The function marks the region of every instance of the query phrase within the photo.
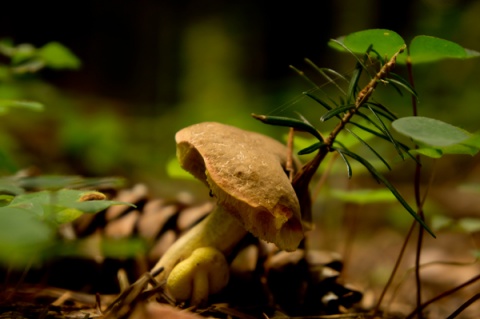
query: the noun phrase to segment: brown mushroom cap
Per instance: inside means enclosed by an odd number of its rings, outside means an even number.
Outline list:
[[[295,250],[304,236],[302,227],[300,209],[298,199],[285,171],[288,152],[286,146],[271,138],[257,133],[246,131],[227,125],[211,122],[206,122],[193,125],[181,130],[176,134],[177,150],[177,156],[182,167],[209,186],[212,194],[217,198],[217,204],[235,216],[247,230],[257,237],[276,244],[280,249]]]

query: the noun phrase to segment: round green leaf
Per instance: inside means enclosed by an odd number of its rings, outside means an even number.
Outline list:
[[[382,58],[390,58],[403,47],[405,43],[402,37],[393,31],[385,29],[368,29],[370,30],[359,31],[337,39],[353,52],[361,54],[365,53],[370,45],[373,45],[373,49],[379,53]],[[344,51],[342,47],[333,41],[329,41],[329,45],[334,48]]]
[[[466,59],[480,56],[480,53],[476,51],[467,49],[454,42],[430,36],[421,35],[415,37],[412,41],[409,48],[410,57],[413,64],[427,63],[450,58],[459,59]]]
[[[82,63],[80,61],[69,49],[57,42],[49,42],[39,50],[39,54],[43,59],[48,67],[56,69],[78,69]]]
[[[468,139],[471,135],[471,134],[462,129],[441,121],[435,119],[424,117],[405,117],[392,122],[393,128],[402,134],[422,143],[433,146],[447,146],[460,143]]]

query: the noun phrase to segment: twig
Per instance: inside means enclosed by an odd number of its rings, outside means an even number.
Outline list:
[[[373,315],[374,315],[378,314],[380,307],[381,304],[385,296],[386,292],[391,285],[395,276],[396,273],[399,267],[404,254],[406,250],[407,245],[413,233],[414,227],[415,229],[416,222],[414,221],[411,226],[404,241],[399,254],[397,258],[393,269],[387,282],[384,287],[375,307],[373,311]]]
[[[452,319],[456,318],[459,314],[474,302],[479,299],[480,299],[480,293],[478,293],[469,299],[464,303],[449,316],[445,319]]]
[[[467,281],[462,284],[444,292],[423,303],[423,304],[418,307],[411,313],[405,318],[407,319],[411,319],[416,313],[420,312],[424,309],[429,305],[443,298],[448,296],[465,287],[475,282],[480,279],[480,274],[476,276]]]

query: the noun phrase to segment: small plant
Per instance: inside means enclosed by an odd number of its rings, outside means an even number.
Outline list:
[[[423,208],[425,198],[420,189],[420,177],[422,156],[439,158],[447,154],[459,154],[476,155],[480,149],[480,136],[478,132],[471,133],[447,123],[431,118],[418,116],[417,101],[418,97],[414,86],[413,65],[434,62],[445,59],[466,59],[480,56],[478,52],[466,49],[455,43],[443,39],[427,36],[416,36],[407,47],[403,38],[393,31],[381,29],[376,29],[357,32],[329,42],[330,46],[340,51],[350,53],[357,61],[355,69],[349,78],[331,69],[318,67],[308,60],[306,61],[326,79],[338,88],[340,94],[336,99],[331,96],[321,95],[321,89],[302,72],[292,68],[316,86],[314,90],[303,93],[327,110],[320,118],[321,122],[337,120],[337,124],[329,134],[322,135],[313,124],[302,116],[295,118],[253,114],[253,117],[267,124],[290,127],[291,132],[298,131],[310,133],[316,139],[311,145],[299,151],[299,155],[317,152],[294,177],[292,182],[298,197],[303,204],[301,209],[305,219],[311,220],[311,211],[302,209],[309,206],[308,189],[313,176],[328,154],[335,153],[343,160],[349,177],[353,174],[351,159],[355,160],[365,167],[378,182],[384,184],[394,196],[421,226],[417,248],[417,255],[415,268],[417,281],[417,308],[409,317],[416,315],[421,318],[423,309],[427,304],[422,304],[420,289],[419,259],[424,229],[435,238],[432,228],[426,224]],[[379,171],[371,161],[346,147],[338,137],[343,130],[353,136],[390,170],[391,166],[387,161],[364,136],[369,135],[389,142],[402,159],[409,158],[415,161],[416,169],[414,185],[416,208],[411,207],[393,185]],[[401,94],[403,90],[411,95],[412,116],[399,118],[385,105],[375,101],[375,90],[379,84],[391,86]],[[408,80],[393,71],[399,64],[407,66]],[[413,141],[413,147],[409,147],[399,139],[390,128]],[[346,90],[332,80],[331,75],[348,83]],[[383,293],[373,313],[377,313],[383,297]],[[360,85],[365,77],[366,84]],[[399,261],[403,254],[403,250],[399,256]],[[390,279],[395,275],[395,268]],[[384,287],[387,289],[391,281]],[[407,242],[412,232],[406,238]]]
[[[6,86],[10,87],[14,86],[22,88],[17,83],[20,78],[29,74],[33,74],[47,68],[56,70],[67,69],[78,69],[81,64],[79,59],[67,48],[57,42],[52,42],[48,43],[41,48],[37,48],[30,44],[24,44],[16,45],[11,41],[3,38],[0,42],[0,55],[9,60],[8,64],[0,64],[0,85]],[[43,108],[43,104],[36,101],[30,101],[22,99],[1,97],[0,100],[0,114],[6,113],[9,109],[16,108],[24,108],[40,112]],[[15,97],[15,90],[11,90],[12,92],[6,94],[4,89],[3,94]]]
[[[42,263],[50,258],[68,255],[82,255],[82,242],[78,240],[62,240],[59,231],[61,226],[73,221],[85,213],[92,214],[102,211],[113,205],[132,205],[123,202],[108,200],[102,192],[82,189],[91,185],[113,185],[119,182],[112,179],[86,179],[78,177],[60,176],[39,176],[41,177],[23,178],[5,177],[0,180],[1,189],[0,222],[0,262],[15,267],[23,267]],[[46,190],[30,191],[25,191],[39,188]],[[107,255],[108,251],[99,248]]]
[[[26,177],[19,174],[0,177],[0,263],[15,268],[21,268],[36,264],[40,264],[49,259],[67,255],[84,255],[81,240],[64,240],[59,231],[62,226],[74,220],[85,213],[94,214],[114,205],[131,205],[123,202],[106,200],[105,195],[92,189],[103,186],[120,187],[123,183],[122,179],[114,178],[89,179],[76,176],[56,176],[50,175]],[[0,41],[0,55],[8,62],[0,65],[0,84],[2,95],[0,99],[0,116],[7,116],[10,111],[20,108],[33,111],[42,111],[44,107],[43,103],[22,98],[23,79],[29,77],[46,68],[58,70],[63,69],[76,69],[80,67],[80,60],[68,49],[59,43],[51,42],[39,48],[26,44],[15,45],[10,41],[5,39]],[[0,152],[0,169],[4,172],[16,171],[16,165],[2,145]],[[123,256],[132,255],[142,249],[142,244],[138,242],[134,246],[125,242]],[[98,247],[107,255],[119,255],[105,249],[107,242],[98,242],[104,248]]]
[[[352,34],[338,40],[331,40],[332,47],[351,53],[357,60],[357,65],[350,79],[342,78],[348,81],[348,90],[342,90],[337,102],[330,97],[327,100],[310,92],[303,93],[318,103],[328,111],[319,118],[323,122],[336,118],[339,122],[327,137],[323,137],[315,127],[304,117],[295,118],[260,115],[253,115],[253,117],[267,124],[290,127],[298,131],[302,131],[312,134],[318,141],[297,153],[301,155],[317,152],[314,158],[305,165],[301,171],[294,176],[293,184],[300,199],[306,193],[312,177],[328,153],[336,152],[345,161],[348,177],[352,176],[352,169],[348,158],[358,161],[370,172],[377,181],[383,183],[414,218],[433,236],[435,235],[415,211],[403,198],[389,181],[365,158],[344,147],[337,137],[341,131],[347,131],[355,137],[364,145],[389,169],[392,169],[385,159],[350,127],[366,132],[376,137],[390,142],[401,157],[414,157],[414,153],[438,157],[443,154],[454,153],[476,154],[479,149],[478,136],[437,120],[417,116],[398,119],[396,115],[387,106],[375,102],[372,96],[378,83],[388,84],[399,90],[403,89],[412,94],[414,102],[417,96],[413,85],[392,71],[398,61],[405,63],[411,67],[411,61],[417,60],[421,63],[431,62],[446,58],[465,58],[479,56],[476,52],[463,49],[457,45],[442,39],[421,36],[414,39],[411,45],[407,59],[404,52],[407,47],[400,35],[388,30],[370,30]],[[422,145],[421,149],[413,150],[396,138],[388,127],[389,121],[398,132],[411,138]],[[369,73],[368,61],[376,60],[379,64],[379,70],[374,74]],[[327,73],[338,74],[338,72],[328,69],[323,69],[313,66],[330,81]],[[367,73],[369,81],[362,89],[359,83],[363,73]],[[429,49],[433,54],[429,60]],[[355,119],[364,120],[365,124]],[[413,110],[416,114],[416,105]]]

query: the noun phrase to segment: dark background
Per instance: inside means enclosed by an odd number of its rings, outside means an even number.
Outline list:
[[[34,86],[29,82],[23,86],[25,97],[45,102],[46,110],[42,115],[11,115],[2,126],[13,138],[3,143],[12,158],[13,170],[35,165],[47,172],[98,175],[119,174],[135,179],[144,179],[153,176],[165,177],[165,164],[174,157],[173,134],[183,126],[197,122],[213,120],[261,131],[280,137],[284,132],[260,125],[250,118],[250,113],[281,113],[286,109],[302,112],[315,122],[321,114],[321,110],[296,98],[309,86],[290,69],[289,65],[305,68],[304,58],[308,57],[318,65],[344,72],[350,71],[354,65],[354,59],[327,48],[328,39],[369,28],[384,28],[396,31],[408,42],[416,34],[427,34],[455,41],[468,48],[479,49],[480,29],[477,18],[480,14],[479,1],[408,1],[396,2],[376,0],[360,1],[349,0],[269,2],[263,1],[106,1],[8,1],[1,5],[0,38],[10,37],[15,43],[30,43],[39,47],[51,41],[58,41],[73,51],[82,60],[82,68],[76,71],[41,71],[42,82]],[[418,68],[418,85],[424,113],[451,120],[453,102],[457,114],[466,109],[479,97],[474,89],[467,94],[461,90],[478,85],[474,62],[463,61]],[[466,121],[453,123],[476,131],[475,117],[467,117]],[[458,114],[459,121],[466,117]]]

